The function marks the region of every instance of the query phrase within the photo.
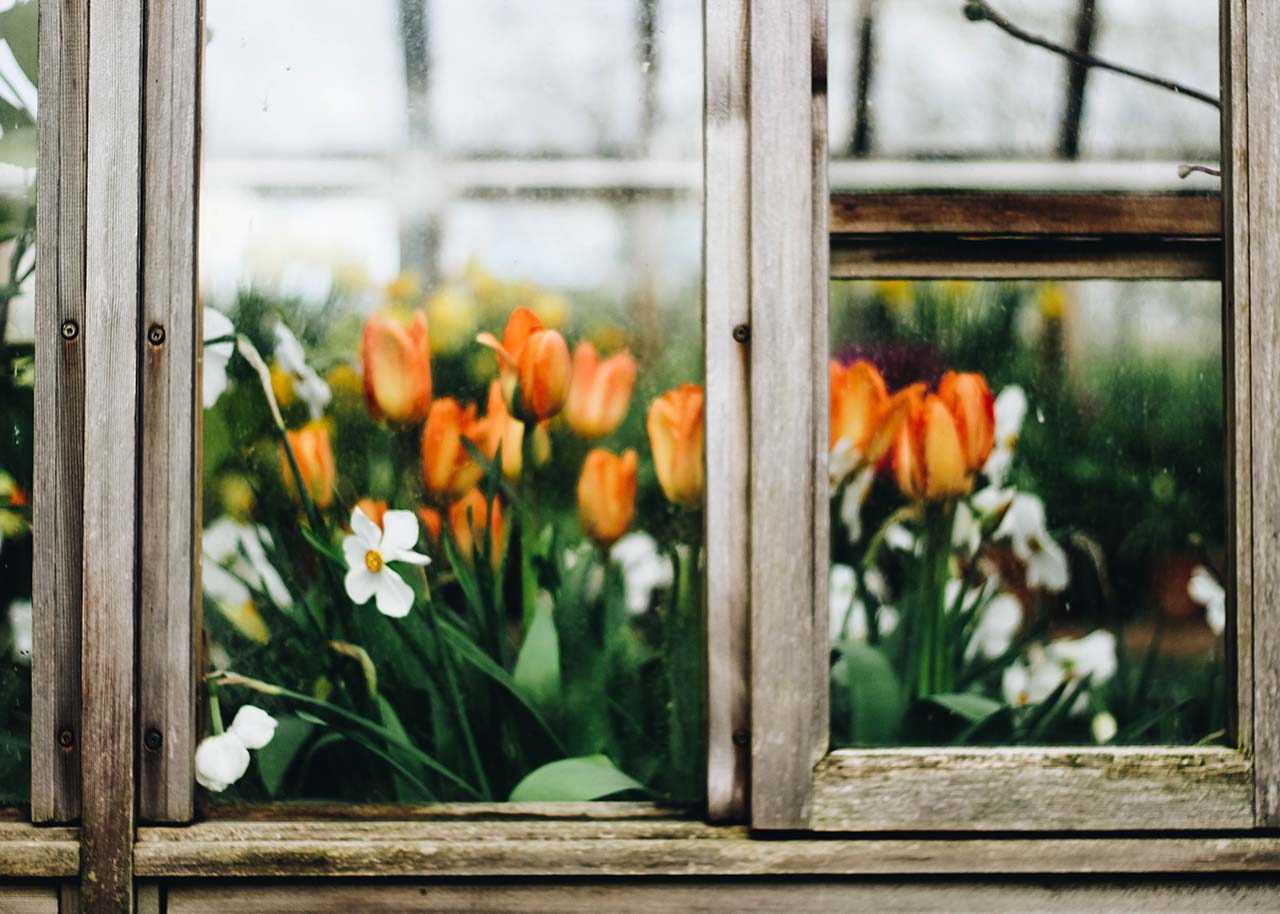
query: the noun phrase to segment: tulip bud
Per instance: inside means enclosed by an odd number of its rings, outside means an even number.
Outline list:
[[[471,458],[462,442],[465,437],[483,450],[486,442],[487,429],[476,417],[475,405],[469,405],[464,409],[455,399],[446,397],[433,401],[423,430],[422,453],[424,481],[428,492],[440,502],[448,503],[456,500],[477,484],[483,476],[483,468]]]
[[[488,530],[491,561],[495,568],[499,565],[504,547],[504,528],[501,502],[495,496],[491,515],[488,501],[481,490],[475,487],[450,507],[448,513],[451,532],[461,554],[468,563],[472,563],[476,554],[480,552],[485,535]]]
[[[906,417],[894,445],[893,458],[895,476],[902,493],[913,500],[935,500],[967,494],[973,484],[968,471],[961,428],[956,418],[936,394],[922,395],[917,388],[907,399]]]
[[[332,505],[334,488],[336,481],[336,462],[334,457],[329,429],[325,422],[317,420],[309,423],[301,429],[286,431],[286,439],[295,459],[304,484],[313,503],[322,510]],[[294,475],[282,447],[282,475],[288,488],[296,493]]]
[[[522,452],[524,424],[511,416],[507,409],[499,381],[493,380],[490,385],[486,417],[482,421],[486,430],[484,453],[491,460],[496,457],[500,446],[503,475],[509,480],[518,481],[521,473],[523,456]]]
[[[956,418],[962,432],[967,468],[970,472],[975,472],[983,467],[993,448],[995,439],[995,421],[994,398],[983,376],[977,373],[946,372],[939,385],[938,395]]]
[[[252,705],[244,705],[239,710],[226,733],[236,737],[246,749],[261,749],[269,743],[273,736],[278,723],[272,716],[260,708]]]
[[[870,362],[859,360],[846,366],[833,359],[829,364],[830,400],[830,446],[833,450],[841,440],[847,441],[857,454],[864,455],[885,404],[889,399],[886,385],[880,373]]]
[[[578,344],[573,353],[572,380],[564,413],[568,425],[579,436],[588,440],[594,440],[607,436],[617,428],[627,413],[637,374],[637,367],[634,359],[625,351],[617,353],[601,362],[592,343],[584,341]]]
[[[704,392],[702,386],[685,384],[662,395],[651,403],[647,420],[647,426],[657,477],[666,497],[673,503],[689,508],[701,506],[704,483]]]
[[[559,413],[567,399],[571,377],[571,363],[566,342],[558,332],[545,329],[539,319],[528,308],[517,308],[511,313],[501,344],[490,333],[480,333],[476,341],[495,350],[499,358],[500,380],[509,411],[523,421],[549,419]]]
[[[196,779],[199,784],[214,792],[221,792],[241,778],[247,770],[250,760],[249,752],[239,738],[228,732],[204,738],[197,748],[194,759]]]
[[[386,418],[395,422],[421,421],[427,416],[432,396],[432,381],[427,320],[424,312],[416,311],[409,326],[389,313],[374,314],[365,324],[362,343],[365,394],[370,412],[375,418]]]
[[[580,522],[584,533],[598,545],[606,549],[619,539],[628,529],[634,517],[637,482],[638,459],[635,450],[629,449],[620,457],[602,449],[593,449],[586,457],[577,489]]]

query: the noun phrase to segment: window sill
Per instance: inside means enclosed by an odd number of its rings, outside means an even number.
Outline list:
[[[0,878],[73,878],[78,875],[80,862],[80,841],[78,829],[67,827],[42,827],[23,822],[0,822]]]

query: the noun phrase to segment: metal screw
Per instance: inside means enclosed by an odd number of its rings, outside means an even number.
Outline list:
[[[744,747],[748,745],[750,737],[749,731],[743,727],[734,731],[732,735],[732,741],[736,747]]]
[[[163,743],[163,737],[160,731],[156,728],[152,727],[146,731],[143,742],[146,749],[153,752],[160,750]]]
[[[159,324],[152,324],[148,331],[147,339],[152,346],[159,346],[163,344],[166,336],[164,328]]]
[[[747,343],[750,339],[750,328],[748,324],[744,323],[735,326],[732,331],[732,336],[735,341],[741,344]]]
[[[74,744],[74,735],[70,728],[63,728],[58,735],[58,744],[64,749],[70,749]]]
[[[61,326],[61,334],[64,339],[69,341],[75,339],[79,333],[78,323],[73,320],[65,320]]]

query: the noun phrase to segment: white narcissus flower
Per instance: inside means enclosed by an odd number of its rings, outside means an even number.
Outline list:
[[[196,780],[202,786],[214,792],[221,792],[241,778],[247,770],[250,760],[249,752],[239,738],[230,732],[206,737],[200,742],[195,755]]]
[[[233,575],[250,588],[266,593],[275,604],[284,610],[293,607],[293,600],[279,573],[267,558],[266,547],[274,545],[270,533],[264,527],[240,522],[229,516],[222,516],[207,526],[202,533],[202,551],[206,559],[215,563]]]
[[[15,601],[10,604],[8,612],[8,622],[10,630],[12,656],[17,662],[29,665],[31,661],[33,634],[33,610],[31,601]]]
[[[840,640],[865,641],[869,636],[866,604],[857,597],[856,571],[851,567],[840,563],[833,563],[830,570],[828,588],[829,610],[829,637],[832,642]],[[899,614],[895,607],[883,603],[888,596],[887,583],[877,569],[870,569],[864,573],[864,586],[881,604],[876,612],[876,622],[881,636],[892,634],[899,622]]]
[[[1115,717],[1111,713],[1104,711],[1095,715],[1091,722],[1091,732],[1096,743],[1100,745],[1110,742],[1116,735],[1118,731],[1118,724]]]
[[[236,331],[231,322],[225,315],[213,308],[205,307],[203,311],[203,336],[204,342],[202,364],[202,395],[203,407],[207,409],[213,406],[227,387],[226,370],[234,351],[234,343],[229,340],[212,344],[207,341],[232,336]]]
[[[1033,588],[1039,587],[1052,592],[1060,592],[1068,585],[1069,571],[1066,554],[1047,532],[1044,504],[1037,496],[1020,493],[1014,496],[996,532],[996,539],[1008,537],[1015,555],[1025,564],[1027,584]]]
[[[1002,692],[1007,703],[1017,707],[1040,703],[1049,697],[1065,680],[1073,684],[1088,676],[1090,688],[1103,685],[1114,676],[1117,668],[1115,636],[1110,631],[1099,630],[1079,639],[1065,639],[1053,642],[1046,647],[1032,645],[1026,656],[1007,667],[1002,678]],[[1082,693],[1068,711],[1073,716],[1080,716],[1088,711],[1088,696]]]
[[[319,419],[332,397],[329,385],[307,364],[304,347],[283,322],[277,322],[274,333],[275,343],[275,356],[281,368],[290,375],[294,383],[296,393],[308,405],[312,419]]]
[[[847,530],[849,544],[856,544],[861,538],[862,533],[861,516],[861,509],[875,477],[874,467],[866,467],[856,474],[845,487],[840,508],[840,516]]]
[[[627,611],[634,616],[649,610],[654,590],[669,589],[674,583],[674,572],[670,558],[660,553],[656,540],[642,530],[628,534],[619,539],[610,550],[610,557],[622,570]]]
[[[1226,591],[1205,565],[1201,565],[1194,568],[1188,583],[1187,591],[1190,598],[1205,609],[1205,620],[1215,635],[1222,635],[1225,628],[1226,618]]]
[[[1001,593],[993,597],[979,612],[979,619],[965,650],[966,660],[980,655],[984,659],[995,659],[1008,651],[1023,621],[1023,609],[1019,600],[1011,594]]]
[[[1053,642],[1047,648],[1048,653],[1059,662],[1072,678],[1079,678],[1089,674],[1091,686],[1099,686],[1110,680],[1117,670],[1116,637],[1110,631],[1099,629],[1079,639],[1064,639]]]
[[[1062,682],[1065,672],[1061,664],[1053,658],[1048,656],[1040,645],[1032,645],[1024,659],[1017,660],[1005,669],[1002,676],[1002,692],[1006,703],[1016,708],[1037,704],[1047,699]]]
[[[982,471],[995,486],[1002,483],[1012,462],[1013,455],[1028,408],[1027,396],[1019,385],[1009,385],[1001,390],[994,402],[995,426],[995,444]]]
[[[917,553],[919,542],[915,533],[901,523],[894,523],[885,529],[884,541],[890,548],[907,553]]]
[[[381,529],[357,507],[353,511],[351,519],[352,534],[344,539],[342,547],[348,570],[344,583],[347,594],[355,604],[362,605],[375,596],[377,610],[394,619],[406,616],[412,607],[414,596],[412,588],[388,565],[393,561],[422,566],[428,565],[430,558],[412,550],[419,538],[418,520],[412,512],[400,510],[386,511]]]
[[[261,749],[269,743],[273,736],[278,723],[272,716],[262,709],[252,705],[244,705],[238,711],[232,723],[226,732],[235,736],[246,749]]]

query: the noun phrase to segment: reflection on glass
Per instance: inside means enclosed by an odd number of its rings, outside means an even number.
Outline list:
[[[0,805],[26,804],[29,795],[30,679],[32,629],[31,546],[33,331],[34,188],[36,90],[36,2],[0,2]]]
[[[1222,372],[1219,286],[1212,283],[848,282],[832,286],[831,434],[832,556],[830,579],[832,742],[836,746],[1191,743],[1222,738],[1227,702],[1222,638],[1226,620]]]
[[[830,133],[832,157],[879,160],[879,169],[833,169],[833,184],[866,182],[929,186],[961,181],[1034,183],[1054,186],[1068,179],[1044,168],[1052,160],[1108,163],[1112,167],[1068,170],[1074,183],[1179,186],[1176,167],[1179,162],[1215,163],[1219,144],[1218,108],[1190,95],[1102,69],[1077,67],[1063,56],[1016,38],[976,12],[985,9],[1014,27],[1055,44],[1215,97],[1219,91],[1218,6],[1217,0],[1176,0],[1158,4],[1140,0],[832,0],[830,12]],[[985,171],[963,165],[999,161],[1006,167]]]
[[[204,310],[203,582],[210,727],[197,752],[197,777],[212,799],[404,802],[698,797],[701,772],[700,512],[703,480],[700,288],[701,4],[695,0],[581,0],[555,8],[500,2],[365,3],[354,17],[347,2],[208,2],[200,253]]]

